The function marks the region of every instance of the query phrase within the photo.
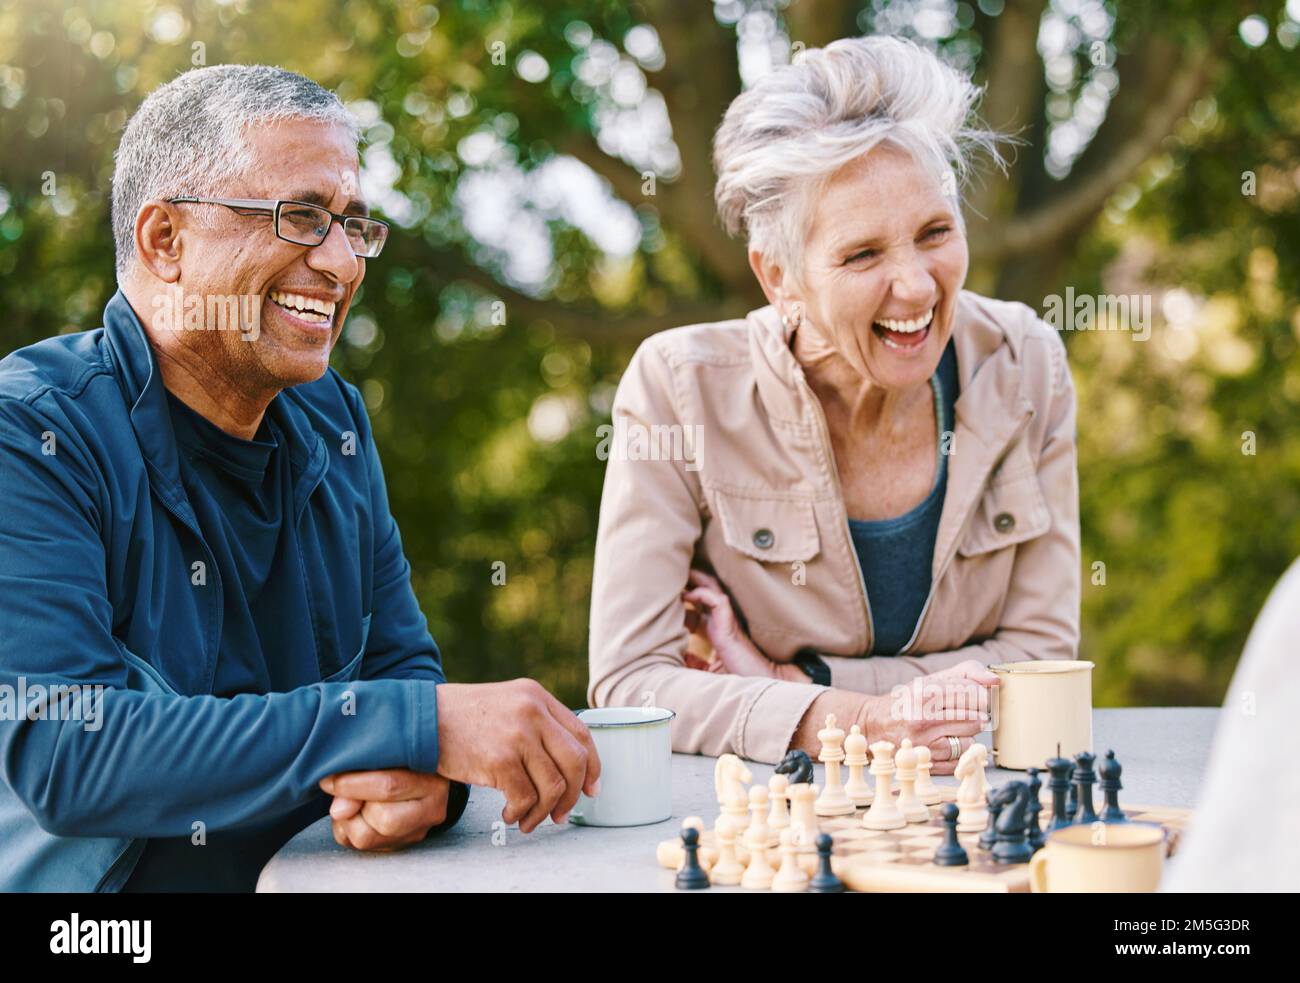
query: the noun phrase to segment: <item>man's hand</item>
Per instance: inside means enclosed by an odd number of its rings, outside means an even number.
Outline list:
[[[330,811],[334,836],[339,845],[365,851],[391,851],[423,841],[429,830],[445,821],[450,783],[445,777],[401,769],[384,769],[343,773],[327,777],[319,783],[322,790],[335,796]]]
[[[533,679],[518,679],[506,682],[485,684],[442,684],[437,687],[439,759],[438,773],[446,778],[501,790],[507,799],[501,818],[508,824],[518,822],[521,833],[532,832],[549,814],[555,823],[564,823],[582,791],[593,797],[599,793],[600,760],[589,731],[575,715]]]

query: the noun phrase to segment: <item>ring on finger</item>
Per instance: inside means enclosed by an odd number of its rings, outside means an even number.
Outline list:
[[[961,743],[959,738],[951,736],[947,738],[949,744],[951,760],[957,760],[961,754]]]

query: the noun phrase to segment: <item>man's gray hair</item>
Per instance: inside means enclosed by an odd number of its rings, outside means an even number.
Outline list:
[[[212,197],[230,193],[231,186],[254,162],[244,136],[246,126],[292,119],[318,120],[345,126],[355,141],[358,132],[356,120],[335,94],[302,75],[275,66],[217,65],[188,71],[150,93],[130,119],[116,153],[112,189],[112,219],[119,276],[129,268],[135,258],[134,227],[138,211],[146,200],[182,196]]]
[[[902,38],[879,36],[840,40],[800,54],[794,64],[773,69],[732,102],[715,136],[716,202],[720,218],[730,235],[747,233],[749,246],[798,275],[811,202],[820,188],[841,167],[885,142],[904,150],[934,174],[943,192],[956,201],[969,173],[969,157],[982,146],[1000,166],[999,134],[981,127],[972,114],[981,92],[966,76],[920,45]]]

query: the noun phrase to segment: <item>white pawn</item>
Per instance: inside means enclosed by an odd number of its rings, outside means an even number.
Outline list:
[[[799,893],[807,890],[810,878],[798,863],[799,850],[794,831],[788,828],[781,832],[780,843],[781,865],[771,883],[772,892]]]
[[[868,829],[885,830],[902,828],[907,825],[907,820],[897,806],[890,790],[890,780],[895,771],[892,758],[894,745],[886,741],[879,741],[870,746],[872,758],[870,772],[876,779],[876,788],[872,805],[863,817],[863,826]]]
[[[846,758],[842,747],[845,737],[844,731],[836,726],[836,718],[833,714],[826,717],[826,727],[817,734],[822,746],[818,759],[825,765],[826,783],[824,790],[816,802],[816,813],[820,816],[852,815],[857,809],[845,793],[840,774],[840,763]]]
[[[768,798],[768,788],[761,785],[755,785],[749,789],[749,804],[750,820],[742,841],[744,846],[752,852],[758,848],[768,849],[773,838],[767,824]]]
[[[790,827],[787,792],[790,780],[783,774],[774,774],[768,781],[770,808],[767,824],[777,839],[782,831]]]
[[[768,859],[768,848],[764,845],[750,848],[750,860],[744,871],[740,883],[743,888],[754,890],[766,890],[771,888],[775,873]]]
[[[716,824],[714,833],[718,846],[718,858],[709,872],[711,883],[715,885],[736,885],[740,883],[745,869],[737,857],[736,846],[736,830],[731,821],[725,817]]]
[[[932,755],[928,746],[922,745],[914,749],[917,756],[917,769],[918,775],[915,788],[919,800],[928,805],[939,804],[942,800],[942,793],[938,786],[931,779]]]
[[[701,867],[707,871],[715,864],[718,856],[716,846],[706,845],[703,840],[705,828],[702,818],[698,816],[688,816],[683,819],[681,829],[683,833],[689,828],[695,828],[700,835],[698,857]],[[661,842],[657,848],[656,855],[660,864],[680,871],[686,862],[686,852],[680,838]]]
[[[802,853],[816,853],[815,840],[820,831],[816,814],[814,802],[818,790],[816,786],[805,783],[797,783],[789,786],[787,793],[791,803],[791,827],[796,833],[796,840]]]
[[[907,822],[912,823],[928,822],[930,818],[928,807],[916,796],[915,786],[917,777],[917,755],[910,739],[904,738],[895,757],[895,761],[900,789],[897,805]]]
[[[957,797],[959,812],[957,831],[962,832],[979,832],[984,830],[988,821],[988,813],[985,801],[986,778],[984,774],[987,752],[985,745],[976,742],[962,754],[954,772],[955,777],[961,780]]]
[[[873,797],[872,789],[863,776],[863,771],[869,760],[867,752],[868,743],[859,726],[855,724],[851,728],[849,735],[844,742],[845,756],[844,762],[849,770],[849,778],[844,787],[845,794],[857,807],[864,807],[871,804]]]

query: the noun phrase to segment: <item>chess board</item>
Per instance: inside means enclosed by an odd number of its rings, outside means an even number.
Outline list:
[[[832,834],[832,868],[849,890],[867,892],[959,893],[1024,893],[1029,891],[1029,864],[1003,864],[993,861],[992,854],[977,847],[978,833],[958,833],[958,838],[970,858],[968,866],[943,867],[933,864],[933,856],[943,837],[943,824],[939,813],[942,803],[929,806],[931,821],[886,831],[868,830],[861,825],[866,808],[859,808],[853,816],[819,817],[820,831]],[[1129,821],[1161,824],[1166,830],[1169,856],[1176,851],[1178,842],[1191,817],[1191,810],[1172,807],[1132,805],[1120,802]],[[674,870],[682,860],[680,840],[661,843],[657,854],[660,864]],[[1049,793],[1042,795],[1041,825],[1045,828],[1051,817],[1051,799]],[[716,855],[711,829],[701,836],[702,851]],[[956,801],[957,786],[938,785],[944,802]],[[806,855],[805,869],[810,872],[816,855]]]

